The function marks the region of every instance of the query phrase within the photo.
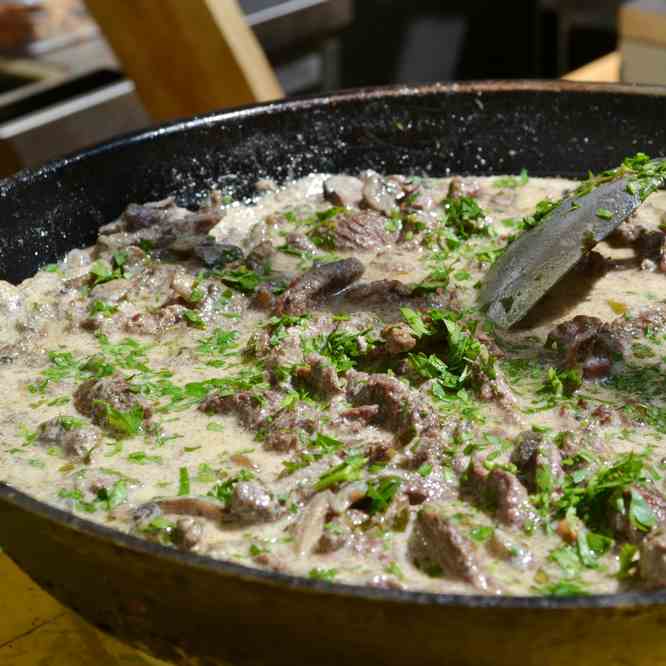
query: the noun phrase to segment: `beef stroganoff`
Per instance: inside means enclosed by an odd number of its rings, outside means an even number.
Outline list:
[[[1,479],[43,501],[108,526],[182,550],[265,569],[330,581],[390,588],[466,594],[574,595],[666,586],[666,443],[666,309],[664,305],[666,192],[652,192],[634,216],[588,254],[519,325],[507,331],[492,326],[475,304],[480,279],[511,240],[537,223],[578,181],[527,176],[424,178],[366,172],[357,176],[316,174],[282,185],[260,180],[256,201],[236,204],[213,192],[196,212],[182,208],[172,199],[128,206],[120,218],[102,227],[94,247],[74,250],[17,287],[0,281]]]

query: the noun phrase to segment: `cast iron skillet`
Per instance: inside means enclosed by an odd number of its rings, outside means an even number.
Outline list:
[[[98,225],[117,216],[129,202],[140,202],[174,194],[184,203],[194,203],[203,190],[215,184],[236,197],[250,195],[257,177],[292,178],[312,171],[353,172],[370,167],[382,172],[442,175],[449,173],[511,173],[527,167],[531,175],[579,176],[617,164],[624,156],[642,150],[653,155],[666,155],[666,89],[550,82],[495,82],[367,90],[282,102],[209,115],[126,137],[0,183],[0,277],[17,282],[72,248],[92,243]],[[155,654],[180,663],[207,664],[343,664],[422,666],[449,664],[499,665],[508,664],[629,664],[666,662],[666,592],[576,598],[508,598],[423,594],[329,584],[260,571],[179,552],[115,532],[36,501],[6,485],[0,484],[0,539],[8,554],[39,584],[97,626]]]

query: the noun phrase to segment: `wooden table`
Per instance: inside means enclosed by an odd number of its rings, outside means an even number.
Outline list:
[[[99,632],[62,606],[39,588],[4,555],[0,554],[0,665],[5,666],[167,666],[162,662],[148,657]]]

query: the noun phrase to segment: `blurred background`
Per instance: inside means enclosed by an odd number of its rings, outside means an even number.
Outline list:
[[[370,85],[495,78],[571,78],[583,80],[666,82],[666,2],[662,0],[515,0],[506,3],[489,0],[227,0],[0,0],[0,176],[154,122],[218,108],[291,95]]]

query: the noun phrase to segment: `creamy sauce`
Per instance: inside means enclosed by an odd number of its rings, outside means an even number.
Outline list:
[[[466,230],[445,214],[452,179],[395,180],[393,207],[382,220],[392,238],[353,248],[325,235],[337,232],[344,211],[323,197],[324,175],[315,175],[262,194],[254,205],[210,206],[220,220],[210,233],[218,243],[239,247],[244,254],[269,241],[274,249],[252,272],[237,262],[210,270],[187,247],[187,233],[165,244],[159,234],[152,248],[121,220],[92,249],[76,251],[17,287],[0,282],[1,386],[0,479],[39,499],[126,532],[220,559],[339,582],[440,592],[523,594],[602,593],[659,582],[636,573],[641,540],[660,525],[659,509],[650,510],[632,539],[606,521],[584,516],[566,499],[627,452],[636,452],[643,472],[631,480],[662,493],[666,422],[663,400],[666,336],[662,318],[635,330],[621,358],[614,358],[610,375],[567,389],[562,359],[543,347],[550,330],[579,314],[609,322],[659,306],[666,277],[648,261],[640,265],[633,249],[601,244],[594,249],[607,258],[604,272],[571,274],[515,331],[491,331],[475,308],[476,284],[496,254],[542,198],[557,199],[577,184],[563,179],[521,179],[462,178],[462,188],[482,211]],[[440,289],[422,287],[411,295],[355,301],[344,290],[309,301],[306,316],[284,314],[280,304],[291,281],[318,261],[337,261],[354,256],[364,264],[363,284],[385,279],[423,286],[439,271]],[[405,409],[417,399],[429,410],[408,438],[388,417],[349,416],[351,410],[374,404],[350,393],[351,368],[398,377],[406,388]],[[430,306],[446,312],[463,336],[480,342],[495,356],[496,379],[480,371],[481,356],[459,361],[470,366],[461,375],[441,334],[426,342],[438,324],[429,319]],[[511,455],[521,434],[529,431],[557,449],[563,476],[531,484]],[[488,478],[473,480],[469,467],[476,461],[487,476],[496,466],[519,481],[518,520],[502,518]],[[298,374],[314,351],[337,366],[338,391],[322,396],[309,375]],[[644,203],[631,223],[656,230],[666,213],[666,193],[655,193]],[[127,388],[118,404],[98,391],[86,404],[82,383],[120,378]],[[386,354],[389,324],[413,329],[416,348]],[[229,400],[245,391],[258,397],[249,409],[267,416],[259,424]],[[437,418],[439,437],[427,455],[421,453],[427,418]],[[442,359],[457,375],[452,388],[426,360]],[[268,444],[278,426],[294,435],[291,445]],[[244,483],[249,487],[249,514],[233,495]],[[187,219],[188,212],[165,203],[170,221]],[[330,341],[334,329],[343,339],[347,352]],[[219,390],[224,407],[204,402]],[[263,307],[254,291],[268,281]],[[411,311],[429,331],[419,336]]]

